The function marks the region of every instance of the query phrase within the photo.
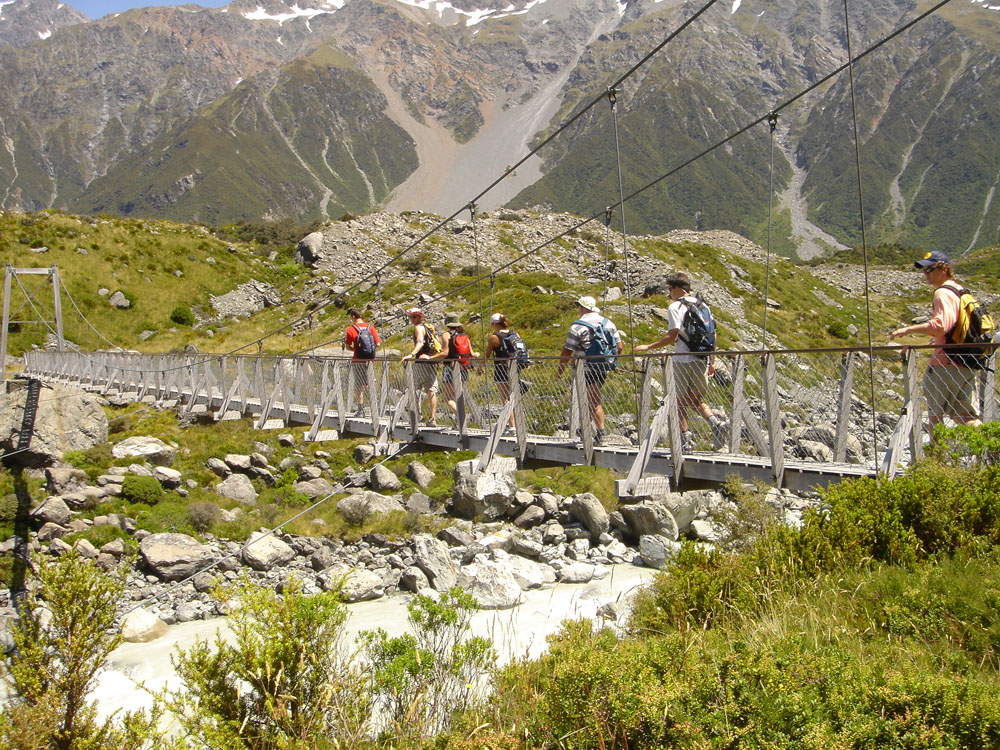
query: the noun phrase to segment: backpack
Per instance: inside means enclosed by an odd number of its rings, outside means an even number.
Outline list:
[[[468,334],[465,333],[451,334],[450,341],[451,345],[449,354],[454,353],[456,358],[461,365],[462,369],[468,369],[471,363],[472,349]]]
[[[946,337],[946,342],[954,344],[966,344],[967,346],[945,349],[948,359],[957,364],[966,368],[980,370],[987,369],[989,357],[991,340],[995,330],[993,318],[966,288],[957,289],[949,285],[944,286],[960,298],[960,306],[958,320]]]
[[[699,296],[696,304],[684,298],[679,299],[686,308],[679,335],[691,352],[711,352],[716,350],[716,327],[713,317],[709,308]]]
[[[503,359],[515,359],[520,370],[531,366],[530,354],[526,344],[516,331],[511,330],[504,336],[498,334],[500,341],[500,346],[498,350],[498,358]]]
[[[598,327],[578,319],[574,324],[582,325],[591,331],[591,340],[585,353],[586,359],[586,366],[592,370],[600,370],[606,373],[618,369],[617,346],[613,332],[604,325],[609,321],[604,317]]]
[[[432,355],[442,352],[442,347],[441,342],[437,335],[433,326],[429,323],[423,323],[425,330],[425,335],[423,349],[423,353]]]
[[[377,351],[377,347],[370,323],[365,329],[355,325],[354,326],[358,333],[355,342],[355,347],[354,352],[357,358],[367,360],[374,359]]]

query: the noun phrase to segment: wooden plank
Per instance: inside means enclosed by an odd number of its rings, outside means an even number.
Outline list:
[[[581,356],[574,359],[574,373],[573,386],[576,392],[578,409],[579,428],[584,452],[585,462],[588,466],[593,464],[594,448],[594,442],[589,403],[586,389],[584,360]]]
[[[342,385],[343,361],[333,361],[333,388],[338,420],[338,428],[343,432],[346,426],[348,416],[344,396]]]
[[[672,463],[674,484],[679,486],[684,470],[685,457],[683,452],[682,437],[679,418],[677,393],[673,367],[673,357],[666,357],[663,364],[664,396],[664,406],[667,411],[668,418],[667,423],[670,452]]]
[[[651,408],[652,386],[652,382],[654,374],[653,360],[649,357],[645,357],[642,361],[642,374],[638,418],[637,425],[637,434],[642,435],[649,423]]]
[[[415,437],[419,433],[421,417],[419,402],[415,387],[414,372],[413,373],[414,363],[412,360],[408,360],[405,365],[404,375],[405,381],[406,393],[408,400],[408,411],[410,420],[412,437]]]
[[[914,411],[909,401],[904,407],[890,439],[879,471],[892,479],[898,472],[903,447],[908,437],[913,431],[913,421]]]
[[[670,407],[665,403],[659,407],[655,414],[651,425],[647,428],[646,433],[637,451],[636,458],[630,469],[627,477],[623,484],[623,491],[618,493],[620,497],[625,495],[636,496],[635,491],[640,484],[654,448],[665,425],[669,419],[669,413]]]
[[[746,365],[743,355],[737,355],[734,361],[732,401],[730,423],[730,432],[728,440],[728,453],[735,454],[742,452],[742,436],[744,421],[744,414],[749,410],[746,402],[744,393]]]
[[[843,463],[846,459],[847,439],[850,428],[850,418],[851,396],[853,392],[853,386],[856,352],[851,351],[841,357],[841,369],[837,407],[837,418],[834,451],[834,461]]]
[[[981,418],[984,423],[1000,421],[1000,405],[998,401],[999,395],[997,389],[996,367],[1000,362],[1000,352],[995,348],[990,357],[988,367],[982,374]]]
[[[912,462],[920,459],[923,455],[923,436],[922,432],[923,414],[921,384],[917,374],[917,356],[914,350],[908,348],[905,360],[904,389],[905,403],[909,413],[909,428],[907,434]]]
[[[456,360],[450,365],[452,369],[452,383],[454,395],[456,403],[456,410],[457,428],[461,442],[464,445],[467,432],[467,420],[465,390],[466,391],[461,364]],[[447,363],[443,366],[448,367]]]
[[[486,444],[479,458],[476,471],[483,472],[490,464],[496,454],[503,432],[512,412],[513,406],[513,398],[510,398],[503,406],[490,434]]]
[[[779,489],[782,485],[784,470],[784,436],[781,420],[780,404],[777,389],[777,381],[774,355],[768,351],[763,357],[764,393],[765,409],[769,442],[769,454],[773,471],[773,477],[776,485]]]
[[[515,437],[518,447],[518,461],[523,464],[527,451],[527,427],[524,406],[524,395],[521,388],[520,369],[515,358],[507,363],[509,377],[508,382],[511,388],[510,397],[513,401],[513,406]],[[500,423],[506,426],[509,422],[505,421]]]

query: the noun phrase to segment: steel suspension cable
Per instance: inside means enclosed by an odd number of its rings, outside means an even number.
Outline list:
[[[851,34],[849,21],[848,0],[843,0],[846,41],[848,55],[853,134],[855,149],[855,161],[858,191],[859,212],[861,227],[867,329],[868,351],[868,366],[871,391],[872,448],[874,468],[878,469],[878,438],[877,434],[876,393],[874,374],[874,364],[868,260],[860,154],[860,144],[858,130],[853,65],[851,61]]]
[[[627,231],[624,205],[622,201],[621,219],[622,225],[623,253],[625,266],[625,285],[628,303],[629,338],[631,345],[635,346],[633,305],[632,300],[629,254],[627,239]],[[619,193],[620,201],[624,196],[623,179],[621,166],[619,133],[617,113],[617,92],[615,88],[609,88],[607,95],[609,100],[614,128],[614,132],[616,163]],[[640,412],[639,403],[639,389],[635,367],[630,367],[636,413]]]
[[[480,326],[484,350],[486,345],[486,336],[485,329],[486,323],[483,313],[483,298],[481,282],[483,277],[481,273],[480,265],[475,202],[473,202],[468,205],[471,217],[473,233],[473,241],[476,273],[480,275],[477,279],[477,286],[479,302]],[[491,290],[491,306],[492,304],[492,288]]]
[[[769,294],[769,284],[771,265],[771,240],[773,192],[774,158],[774,137],[778,118],[777,114],[772,112],[768,119],[770,138],[769,194],[765,278],[765,282],[763,306],[762,339],[761,349],[767,349],[766,335],[767,331],[767,317]]]

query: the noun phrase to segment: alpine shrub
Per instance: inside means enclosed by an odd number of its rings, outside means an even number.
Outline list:
[[[188,326],[192,326],[196,323],[196,319],[189,306],[182,304],[176,306],[170,314],[170,320],[179,325]]]
[[[150,505],[156,505],[164,496],[163,488],[156,478],[149,476],[141,476],[129,475],[124,478],[121,497],[129,502],[140,502]]]

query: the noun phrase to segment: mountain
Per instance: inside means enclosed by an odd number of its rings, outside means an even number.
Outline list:
[[[58,0],[0,0],[0,46],[23,47],[36,42],[48,39],[56,31],[64,27],[88,22],[90,20],[85,14]]]
[[[684,23],[701,6],[680,0],[514,0],[292,2],[239,0],[224,8],[156,7],[55,27],[47,38],[0,35],[0,206],[25,210],[53,207],[75,211],[218,222],[260,218],[338,218],[379,208],[455,212]],[[629,231],[657,233],[673,228],[730,229],[765,243],[770,228],[772,250],[808,257],[861,242],[851,83],[846,71],[800,99],[798,94],[848,60],[843,9],[815,0],[736,0],[714,5],[622,84],[614,111],[602,100],[477,204],[481,207],[541,205],[588,216],[619,200],[618,162],[626,195],[678,170],[628,202],[624,214]],[[867,239],[961,252],[998,241],[1000,152],[995,141],[1000,110],[1000,13],[980,0],[950,4],[853,66]],[[873,0],[851,6],[850,40],[855,56],[929,6],[905,0]],[[764,122],[680,170],[680,165],[794,97],[780,113],[773,141]],[[46,0],[14,0],[0,7],[26,29],[43,18]],[[775,188],[769,222],[768,184]]]

